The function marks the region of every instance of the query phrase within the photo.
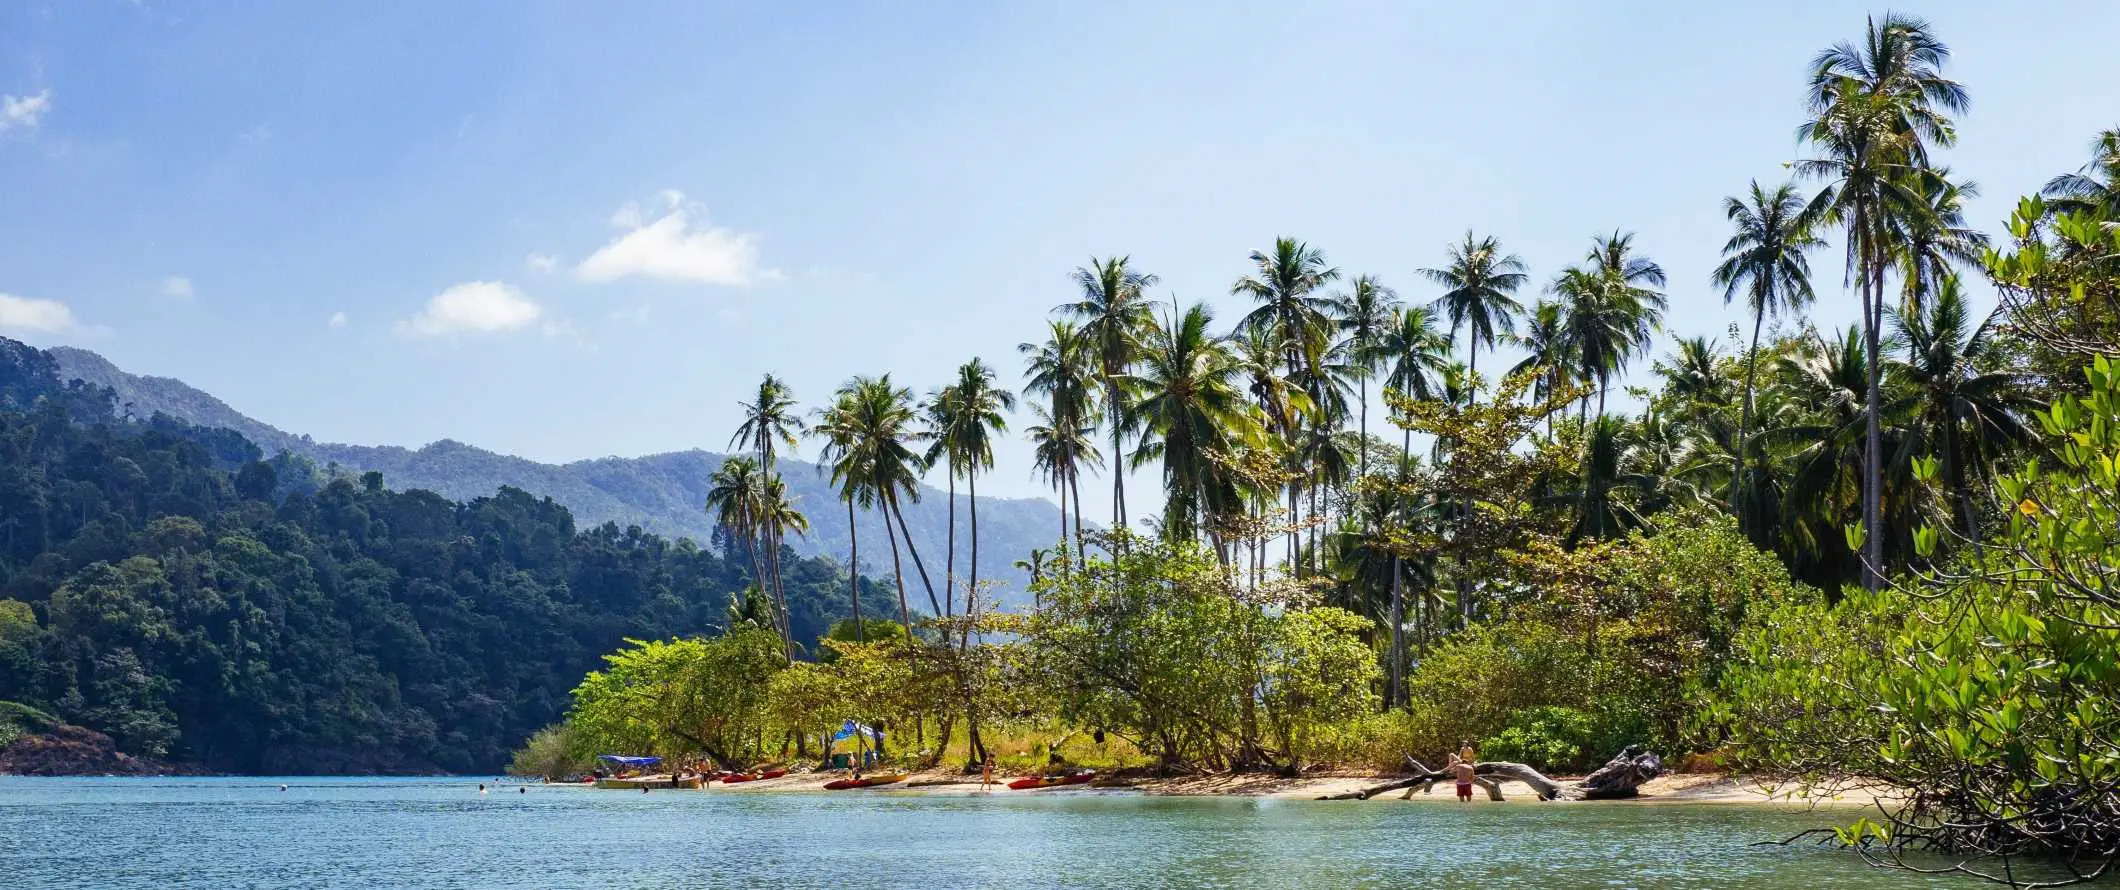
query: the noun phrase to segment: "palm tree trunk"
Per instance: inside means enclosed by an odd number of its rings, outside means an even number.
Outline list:
[[[885,524],[893,558],[894,575],[898,597],[901,607],[901,619],[909,649],[914,647],[914,638],[910,620],[909,605],[907,599],[898,543],[898,535],[891,525],[887,515]],[[888,514],[890,506],[890,498],[886,496],[885,508]]]
[[[1365,478],[1367,474],[1367,425],[1368,391],[1367,382],[1368,378],[1365,373],[1360,382],[1360,396],[1361,402],[1359,419],[1361,447],[1358,452],[1358,478]]]
[[[1072,564],[1066,553],[1069,536],[1069,504],[1067,480],[1064,468],[1056,480],[1056,493],[1059,501],[1060,511],[1059,517],[1061,534],[1058,540],[1062,548],[1061,568],[1064,576]]]
[[[1391,661],[1389,674],[1390,684],[1387,708],[1397,707],[1402,703],[1404,655],[1403,627],[1404,623],[1404,611],[1402,582],[1403,568],[1400,558],[1394,554],[1392,561],[1390,657]]]
[[[1865,254],[1868,259],[1864,287],[1865,353],[1866,357],[1864,511],[1865,532],[1864,577],[1866,590],[1875,591],[1881,587],[1883,579],[1881,509],[1882,485],[1881,462],[1880,388],[1879,333],[1882,317],[1881,307],[1883,270],[1872,238],[1865,233]]]
[[[1083,504],[1079,487],[1079,468],[1070,463],[1068,471],[1068,481],[1074,505],[1074,528],[1077,569],[1086,569],[1086,540],[1082,523]]]
[[[1478,331],[1474,330],[1469,345],[1467,391],[1467,402],[1477,402],[1477,361],[1479,340]]]
[[[954,602],[955,513],[955,470],[951,467],[948,471],[948,490],[946,546],[946,580],[943,598],[943,616],[948,617],[953,614]]]
[[[978,589],[979,571],[979,544],[976,484],[977,468],[975,464],[967,471],[971,544],[969,574],[966,598],[966,618],[971,617],[973,599]],[[968,725],[976,738],[976,722]]]
[[[849,524],[850,544],[849,579],[851,605],[857,643],[865,642],[865,633],[860,605],[860,592],[858,561],[858,532],[853,500],[850,496],[846,500]]]
[[[1107,382],[1107,409],[1112,427],[1112,449],[1111,464],[1113,472],[1113,509],[1114,513],[1113,528],[1115,532],[1126,528],[1126,510],[1124,492],[1124,472],[1122,426],[1123,420],[1117,382]]]
[[[1731,513],[1738,521],[1740,534],[1746,532],[1745,523],[1746,518],[1740,508],[1740,501],[1750,423],[1754,407],[1754,392],[1758,344],[1765,312],[1765,299],[1762,293],[1755,301],[1755,324],[1748,354],[1744,401],[1738,438],[1733,449],[1735,454],[1730,496]]]
[[[940,616],[943,611],[935,596],[930,579],[924,568],[924,564],[914,544],[896,497],[889,497],[888,507],[890,515],[896,518],[899,532],[904,539],[906,549],[916,567],[935,613]],[[887,524],[891,517],[886,517]]]

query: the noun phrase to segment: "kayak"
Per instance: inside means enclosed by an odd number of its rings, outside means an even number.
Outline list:
[[[904,781],[908,778],[908,774],[892,774],[867,777],[859,779],[841,779],[826,783],[823,787],[827,790],[842,790],[864,788],[893,784]]]
[[[1009,782],[1006,787],[1012,790],[1028,790],[1090,783],[1095,777],[1094,771],[1062,776],[1026,777]]]
[[[721,781],[725,784],[739,783],[767,779],[779,778],[787,775],[788,771],[784,769],[777,769],[753,773],[732,773],[722,776]]]

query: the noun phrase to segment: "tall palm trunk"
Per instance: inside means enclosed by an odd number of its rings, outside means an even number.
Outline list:
[[[932,584],[903,516],[902,508],[894,495],[889,500],[889,515],[896,518],[898,529],[904,540],[906,549],[914,563],[935,613],[939,615],[943,614],[943,610],[935,595]]]
[[[1360,380],[1360,397],[1361,401],[1359,419],[1361,446],[1358,451],[1358,478],[1367,478],[1367,429],[1368,389],[1367,384],[1368,378],[1366,374]]]
[[[848,514],[850,541],[849,579],[851,605],[857,643],[865,642],[865,632],[860,604],[860,591],[858,561],[858,533],[853,499],[849,497],[846,501]]]
[[[1060,507],[1059,519],[1061,534],[1058,539],[1062,546],[1061,570],[1064,576],[1072,564],[1066,553],[1069,536],[1069,502],[1066,472],[1063,468],[1055,485]],[[1036,571],[1034,567],[1034,586],[1036,582]]]
[[[1079,469],[1070,462],[1068,473],[1068,482],[1075,508],[1073,519],[1077,568],[1086,570],[1086,542],[1082,522],[1083,504],[1079,487]]]
[[[1387,708],[1396,707],[1402,703],[1403,683],[1402,673],[1405,661],[1403,636],[1404,614],[1402,583],[1403,568],[1399,556],[1392,557],[1391,614],[1389,693]]]
[[[948,492],[946,546],[946,580],[943,598],[943,616],[948,617],[953,614],[954,602],[955,511],[955,475],[954,468],[950,468],[948,475]]]
[[[894,577],[901,610],[901,619],[909,649],[914,648],[915,640],[910,621],[910,614],[900,556],[897,533],[891,525],[887,515],[885,524],[893,559]],[[885,512],[889,513],[889,499],[887,495]]]
[[[1864,332],[1866,363],[1864,487],[1864,580],[1866,590],[1874,591],[1882,587],[1881,462],[1880,389],[1879,334],[1882,318],[1882,289],[1883,271],[1874,237],[1863,214],[1858,210],[1856,224],[1863,233],[1863,245],[1860,255],[1864,260],[1863,292]]]
[[[973,599],[977,594],[979,578],[979,539],[976,485],[977,467],[968,469],[967,477],[968,485],[970,534],[971,540],[970,561],[966,600],[966,618],[971,617]]]
[[[1113,509],[1113,528],[1115,532],[1126,528],[1126,506],[1124,492],[1124,472],[1121,406],[1117,382],[1107,382],[1107,405],[1112,428]]]
[[[1730,496],[1731,514],[1737,519],[1741,533],[1746,533],[1746,517],[1740,508],[1740,504],[1750,424],[1754,407],[1757,352],[1765,311],[1765,296],[1762,292],[1755,300],[1755,324],[1748,354],[1744,401],[1738,438],[1733,449],[1734,462]]]

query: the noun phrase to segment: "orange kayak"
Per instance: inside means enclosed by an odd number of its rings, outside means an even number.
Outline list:
[[[891,784],[904,781],[908,778],[908,774],[892,774],[867,777],[859,779],[841,779],[826,783],[823,787],[827,790],[843,790],[865,788]]]
[[[1094,770],[1077,774],[1062,776],[1028,777],[1007,782],[1007,787],[1012,790],[1028,790],[1090,783],[1095,777]]]

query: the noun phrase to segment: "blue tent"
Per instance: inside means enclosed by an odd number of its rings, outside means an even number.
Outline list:
[[[631,767],[642,767],[656,764],[660,762],[662,758],[655,756],[628,756],[607,754],[599,756],[599,760]]]
[[[884,736],[884,732],[872,728],[864,724],[860,724],[850,720],[846,720],[841,728],[834,733],[833,740],[838,741],[846,740],[858,732],[866,737],[881,740]]]

